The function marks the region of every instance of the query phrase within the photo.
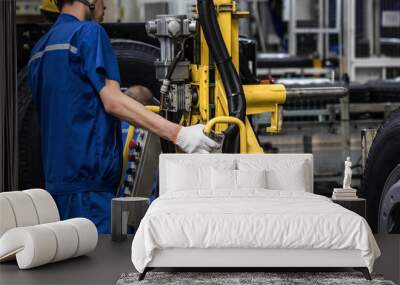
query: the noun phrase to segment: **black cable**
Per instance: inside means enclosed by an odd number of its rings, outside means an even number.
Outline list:
[[[199,15],[199,20],[210,51],[215,62],[223,83],[228,102],[228,107],[229,115],[238,118],[244,122],[246,117],[246,102],[241,81],[226,47],[220,30],[216,15],[214,4],[212,0],[198,0],[197,4]],[[230,125],[225,132],[225,137],[223,149],[223,153],[234,153],[239,152],[239,131],[237,125]]]
[[[184,48],[184,41],[183,41],[180,49],[174,58],[170,67],[167,74],[166,79],[170,81],[173,73],[179,61],[180,61],[183,54]]]

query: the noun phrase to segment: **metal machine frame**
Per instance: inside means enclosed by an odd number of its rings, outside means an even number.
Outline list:
[[[367,35],[372,45],[369,53],[371,57],[365,58],[356,58],[356,38],[355,34],[356,30],[356,0],[348,0],[343,1],[344,9],[343,17],[344,21],[344,54],[346,55],[344,64],[346,71],[349,75],[351,80],[357,81],[357,71],[363,70],[367,71],[380,69],[381,73],[381,79],[386,79],[387,69],[390,68],[398,68],[400,65],[400,58],[379,56],[380,48],[378,43],[380,35],[379,34],[379,22],[380,18],[379,13],[379,7],[374,7],[374,5],[379,5],[379,1],[367,0],[366,3],[366,9],[368,14],[367,19],[369,19],[367,23]]]
[[[316,34],[318,37],[317,45],[318,53],[321,58],[325,58],[329,57],[330,35],[339,35],[341,34],[342,0],[335,0],[336,11],[335,18],[335,24],[333,28],[329,27],[328,18],[329,20],[329,4],[327,0],[318,0],[317,2],[319,14],[318,27],[314,28],[301,28],[297,27],[297,23],[296,8],[298,4],[302,5],[301,1],[290,0],[288,3],[290,16],[289,21],[289,53],[294,56],[297,55],[297,34]],[[341,40],[340,36],[339,37],[339,45],[341,44]]]
[[[191,64],[189,68],[190,72],[189,81],[193,90],[197,95],[197,104],[193,105],[191,111],[183,113],[183,121],[188,125],[192,125],[200,123],[206,124],[206,131],[210,132],[213,127],[216,132],[222,132],[227,130],[229,123],[239,124],[242,136],[241,141],[240,153],[262,153],[263,151],[252,128],[249,120],[247,116],[267,112],[271,113],[271,125],[267,128],[267,132],[272,133],[278,133],[281,129],[281,105],[286,101],[286,90],[284,85],[278,84],[264,85],[259,84],[255,85],[243,85],[246,104],[246,118],[242,121],[234,117],[230,114],[228,98],[219,70],[215,71],[215,81],[213,82],[211,73],[215,70],[215,63],[211,57],[211,53],[202,27],[196,36],[195,40],[199,45],[199,62]],[[248,16],[249,12],[238,11],[236,2],[231,0],[215,0],[214,2],[218,24],[225,45],[237,73],[239,69],[239,19]],[[211,111],[211,104],[214,104],[214,112]],[[149,107],[154,111],[159,111],[154,107]]]

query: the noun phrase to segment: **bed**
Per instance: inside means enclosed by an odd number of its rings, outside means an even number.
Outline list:
[[[271,267],[350,267],[361,270],[366,278],[370,279],[374,261],[379,256],[380,252],[367,222],[360,216],[334,203],[325,197],[313,194],[313,157],[309,154],[214,154],[208,155],[162,154],[159,161],[160,181],[160,195],[152,204],[142,220],[132,243],[132,263],[141,274],[138,279],[143,279],[148,270],[161,267],[234,267],[238,268]]]

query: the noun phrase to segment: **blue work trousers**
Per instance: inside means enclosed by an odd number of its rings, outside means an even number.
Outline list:
[[[92,221],[96,226],[99,233],[107,234],[111,232],[111,200],[116,196],[111,192],[78,192],[80,193],[66,194],[60,194],[52,195],[57,205],[62,220],[80,217],[86,218]]]

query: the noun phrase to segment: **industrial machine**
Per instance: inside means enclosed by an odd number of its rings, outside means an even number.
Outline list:
[[[206,124],[205,132],[214,137],[212,129],[223,138],[222,153],[258,153],[263,152],[249,119],[250,116],[262,113],[268,113],[270,119],[266,131],[272,135],[280,132],[282,125],[282,105],[289,97],[318,96],[345,96],[347,89],[343,87],[317,88],[300,88],[288,90],[281,84],[242,84],[239,75],[240,54],[239,49],[239,18],[250,16],[248,12],[238,10],[237,1],[227,0],[199,0],[195,8],[196,16],[193,20],[184,15],[160,15],[154,20],[147,22],[146,27],[147,32],[159,40],[161,53],[160,58],[155,62],[157,79],[161,82],[160,99],[161,103],[159,107],[151,107],[152,110],[159,112],[167,119],[183,125]],[[176,152],[175,147],[164,141],[162,145],[163,152]]]
[[[162,82],[160,113],[167,119],[186,125],[191,125],[199,123],[207,124],[206,131],[208,132],[215,127],[215,131],[220,132],[224,131],[223,152],[241,152],[253,153],[262,152],[247,116],[254,114],[267,112],[271,113],[271,122],[267,132],[274,133],[280,132],[281,126],[281,104],[286,100],[286,93],[283,85],[242,85],[238,74],[239,66],[239,39],[238,22],[241,17],[246,17],[249,13],[238,11],[235,1],[199,1],[197,7],[197,19],[190,19],[184,15],[173,16],[169,15],[158,16],[155,20],[147,22],[147,32],[160,40],[161,57],[156,63],[156,78]],[[163,141],[163,150],[167,152],[174,152],[174,147]],[[192,57],[189,62],[186,54],[190,52],[186,46],[191,40]]]
[[[250,63],[241,58],[247,45],[239,41],[239,19],[250,16],[248,12],[239,11],[236,0],[200,0],[194,8],[196,16],[192,19],[186,15],[159,15],[156,19],[146,22],[146,32],[159,40],[160,46],[160,56],[155,62],[155,75],[161,86],[159,106],[146,106],[151,110],[176,123],[186,126],[205,123],[205,133],[215,140],[222,141],[222,153],[259,153],[263,152],[251,122],[251,116],[259,114],[267,114],[266,133],[277,134],[282,130],[282,106],[285,100],[332,96],[336,98],[346,95],[347,87],[335,86],[301,88],[299,87],[288,89],[282,84],[261,84],[256,80],[248,80],[244,85],[239,73],[244,69],[239,65]],[[131,126],[128,131],[124,154],[124,167],[123,172],[126,186],[124,192],[134,196],[139,192],[143,193],[143,188],[134,187],[140,184],[130,180],[129,160],[132,156],[129,146],[132,142],[135,127]],[[161,148],[164,153],[180,151],[168,141],[161,140]],[[136,174],[144,168],[150,168],[138,159]],[[150,185],[153,176],[148,176],[146,185]],[[151,188],[147,187],[147,194],[150,194]]]

